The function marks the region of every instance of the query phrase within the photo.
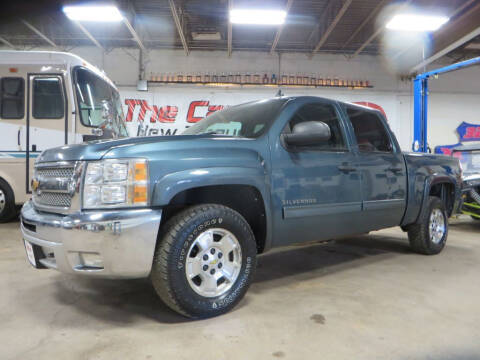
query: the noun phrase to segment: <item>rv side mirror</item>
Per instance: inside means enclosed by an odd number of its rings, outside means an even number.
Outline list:
[[[91,130],[91,134],[94,136],[98,137],[102,137],[104,134],[103,130],[100,128],[92,128]]]
[[[292,128],[292,133],[283,135],[283,138],[286,144],[290,146],[312,146],[327,142],[331,137],[331,131],[329,127],[326,123],[319,121],[308,121],[306,122],[298,123]]]

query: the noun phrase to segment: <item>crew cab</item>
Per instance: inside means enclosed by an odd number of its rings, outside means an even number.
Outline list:
[[[180,136],[145,137],[83,143],[46,150],[37,158],[33,182],[33,199],[24,205],[21,214],[21,228],[28,258],[34,267],[56,269],[66,273],[109,278],[150,278],[159,296],[172,309],[188,317],[207,317],[221,314],[235,306],[244,295],[254,276],[257,256],[275,247],[352,235],[397,226],[406,231],[413,251],[424,254],[437,254],[445,247],[448,231],[448,217],[458,209],[461,191],[461,170],[457,159],[440,155],[403,153],[381,112],[364,107],[322,98],[302,96],[298,97],[280,97],[233,106],[210,115],[189,128]],[[45,197],[56,200],[43,203]]]

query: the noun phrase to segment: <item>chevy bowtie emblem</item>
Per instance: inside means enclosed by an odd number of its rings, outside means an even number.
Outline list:
[[[35,191],[36,191],[39,185],[39,181],[35,179],[32,179],[31,184],[32,190]]]

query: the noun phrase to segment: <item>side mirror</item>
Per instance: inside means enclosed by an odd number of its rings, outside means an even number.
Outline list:
[[[326,123],[319,121],[307,121],[295,125],[292,130],[292,133],[283,135],[283,138],[286,144],[290,146],[306,146],[317,145],[326,141],[330,140],[331,136],[331,132],[330,128]]]

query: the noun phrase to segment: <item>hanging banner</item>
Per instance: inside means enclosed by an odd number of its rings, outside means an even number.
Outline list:
[[[225,89],[194,87],[155,87],[147,92],[134,90],[130,88],[119,88],[124,110],[126,125],[130,136],[179,135],[187,128],[207,116],[226,107],[250,101],[273,97],[276,93],[270,89]],[[388,115],[389,124],[393,117],[395,106],[394,97],[372,95],[362,93],[352,94],[348,96],[338,94],[331,96],[340,100],[353,102],[379,110],[386,115]],[[290,95],[306,95],[302,93]],[[309,95],[314,95],[310,90]]]

